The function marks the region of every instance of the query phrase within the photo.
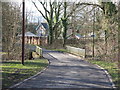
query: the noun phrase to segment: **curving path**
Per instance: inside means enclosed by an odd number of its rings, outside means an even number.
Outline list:
[[[29,80],[28,80],[21,84],[16,87],[19,88],[112,88],[112,84],[109,80],[107,76],[104,71],[96,66],[89,63],[83,60],[81,60],[76,57],[72,55],[62,53],[53,51],[43,50],[44,51],[43,56],[48,59],[49,59],[50,63],[49,67],[39,75]]]

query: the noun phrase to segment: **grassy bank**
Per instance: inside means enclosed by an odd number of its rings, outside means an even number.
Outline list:
[[[118,86],[118,82],[117,84],[118,80],[118,66],[116,65],[119,65],[115,62],[102,61],[94,60],[86,60],[89,62],[93,64],[96,64],[102,67],[106,70],[107,70],[110,75],[111,75],[113,82],[116,86]]]
[[[50,49],[50,50],[62,52],[67,52],[67,50],[65,49]]]
[[[52,48],[49,46],[41,46],[41,48],[46,48],[44,49],[50,50],[62,52],[67,52],[67,50],[66,49],[62,47],[60,48],[56,48],[52,47]]]
[[[3,62],[1,66],[2,68],[2,86],[3,88],[7,88],[10,87],[10,86],[15,84],[27,78],[29,78],[29,77],[34,75],[42,70],[46,67],[48,66],[48,60],[44,59],[39,59],[35,60],[26,60],[25,63],[24,67],[21,63],[21,61],[15,61],[15,60],[7,62]]]

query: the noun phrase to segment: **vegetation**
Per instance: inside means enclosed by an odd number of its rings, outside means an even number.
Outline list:
[[[62,20],[63,30],[63,46],[64,48],[66,44],[67,34],[67,24],[68,26],[67,19],[67,10],[66,12],[67,8],[67,2],[65,0],[64,5],[64,15],[62,19],[60,20]]]
[[[21,61],[16,60],[6,61],[8,62],[3,62],[1,66],[0,64],[0,67],[2,67],[2,86],[3,88],[7,88],[10,87],[10,86],[15,84],[19,82],[25,80],[23,79],[29,78],[29,77],[34,75],[36,74],[48,66],[48,60],[44,59],[38,59],[34,60],[25,60],[25,64],[24,67],[21,63]]]
[[[62,52],[69,52],[65,49],[49,49],[52,50]]]
[[[37,25],[33,23],[28,23],[26,26],[26,32],[29,31],[32,33],[36,34],[36,31],[35,30],[38,24]]]
[[[52,44],[54,39],[54,35],[56,38],[56,35],[59,36],[57,32],[56,34],[56,30],[60,31],[56,28],[58,28],[60,23],[60,17],[59,19],[60,13],[60,8],[62,4],[61,2],[55,2],[57,1],[49,2],[44,2],[46,1],[42,2],[38,0],[38,2],[42,5],[45,12],[46,13],[41,12],[39,8],[37,6],[35,2],[33,2],[33,3],[37,9],[41,14],[44,18],[44,20],[45,18],[49,26],[49,33],[48,31],[49,35],[49,40],[48,38],[49,44]],[[48,4],[50,8],[48,10],[48,6],[47,6]]]
[[[35,3],[36,2],[33,2],[35,6],[37,9],[47,21],[49,25],[49,37],[51,37],[51,44],[56,44],[58,45],[63,44],[63,46],[70,44],[71,43],[67,43],[67,40],[71,40],[67,38],[73,38],[71,39],[77,40],[77,42],[72,44],[74,47],[75,43],[77,47],[82,47],[86,49],[86,55],[90,55],[94,57],[102,57],[99,59],[104,60],[114,60],[114,61],[118,60],[117,58],[118,46],[117,41],[118,43],[118,37],[117,32],[118,34],[117,21],[117,17],[118,9],[117,11],[118,4],[113,3],[112,1],[106,2],[99,1],[99,4],[87,3],[80,2],[74,3],[76,2],[69,3],[71,2],[66,2],[62,3],[54,1],[49,3],[42,1],[44,2],[40,2],[40,3],[45,11],[45,13],[41,12],[40,10]],[[85,37],[82,39],[78,39],[74,36],[76,36],[76,34],[80,34]],[[61,37],[63,42],[59,44],[58,43],[56,39],[59,39]],[[52,33],[57,33],[57,30],[60,34],[59,33],[58,37],[55,36],[58,34],[54,34]],[[90,36],[90,33],[92,36],[92,32],[94,34],[92,39]],[[48,4],[51,7],[50,10],[47,7]],[[58,25],[54,29],[50,28],[56,26],[56,24]],[[58,15],[58,14],[63,11],[64,12],[60,15]],[[87,39],[87,38],[91,38],[88,40],[92,41],[90,43]],[[80,43],[84,41],[84,45]],[[58,27],[62,27],[63,28],[59,28],[60,30],[59,29],[58,31]],[[49,21],[46,19],[49,18]],[[57,21],[60,22],[57,24]],[[63,7],[63,8],[61,7],[62,5]],[[52,7],[53,10],[51,10]],[[72,33],[67,33],[70,32]],[[101,41],[102,39],[102,43]],[[78,44],[79,42],[79,46]]]
[[[81,2],[57,2],[56,0],[49,2],[42,1],[38,0],[38,1],[42,6],[45,12],[43,12],[38,8],[37,4],[33,0],[33,3],[36,8],[45,19],[49,25],[48,36],[49,45],[47,46],[42,46],[42,47],[53,50],[62,51],[66,51],[65,49],[65,45],[69,45],[77,47],[84,48],[86,53],[85,55],[85,59],[90,59],[90,62],[98,64],[107,69],[113,78],[114,82],[118,81],[119,83],[120,81],[120,80],[115,77],[117,77],[116,73],[117,69],[120,73],[120,71],[117,67],[117,63],[119,68],[120,64],[120,55],[119,57],[120,51],[120,19],[119,21],[120,15],[120,1],[116,3],[115,3],[110,0],[108,1],[110,2],[105,2],[102,0],[97,0],[99,1],[97,4],[88,2],[89,3]],[[15,3],[11,3],[5,2],[7,3],[2,3],[2,30],[3,28],[2,36],[3,52],[4,50],[5,54],[3,54],[3,59],[5,56],[6,63],[7,63],[9,59],[9,63],[13,62],[11,60],[15,59],[19,60],[21,57],[21,48],[20,41],[17,36],[17,35],[21,33],[21,10],[20,5],[19,5]],[[27,27],[26,29],[34,33],[36,32],[30,29],[34,29],[37,24],[35,25],[27,22],[28,20],[28,14],[26,14],[26,21]],[[25,47],[26,48],[25,59],[29,59],[29,50]],[[32,54],[35,56],[35,53]],[[77,37],[80,36],[82,37]],[[110,63],[113,62],[115,63]],[[119,73],[118,76],[119,78]]]
[[[117,65],[118,63],[113,62],[115,63],[111,62],[102,61],[98,60],[100,61],[96,60],[86,60],[89,62],[93,64],[94,64],[98,65],[102,67],[106,70],[107,70],[110,75],[111,75],[113,82],[113,84],[114,82],[117,87],[120,85],[118,82],[118,81],[120,77],[118,77],[118,70],[119,70]]]
[[[7,58],[8,56],[7,60],[10,56],[10,52],[15,50],[16,49],[15,47],[16,41],[17,43],[17,39],[16,35],[18,34],[18,29],[21,19],[20,11],[20,7],[15,3],[14,4],[9,2],[2,2],[2,37],[3,35],[2,40],[2,45],[3,51],[7,52]]]

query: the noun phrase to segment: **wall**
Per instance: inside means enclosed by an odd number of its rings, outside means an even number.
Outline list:
[[[85,56],[85,49],[78,48],[69,46],[66,46],[67,51],[71,53],[81,57],[84,58]]]

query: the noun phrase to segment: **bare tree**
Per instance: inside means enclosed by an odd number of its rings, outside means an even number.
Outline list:
[[[56,26],[57,28],[60,22],[59,18],[60,14],[60,8],[62,4],[60,3],[62,2],[55,2],[57,1],[50,2],[52,1],[48,2],[42,2],[38,0],[41,5],[42,5],[45,12],[44,14],[37,6],[35,2],[33,2],[34,5],[41,14],[46,20],[49,26],[49,44],[52,44],[53,42],[54,36],[54,32],[56,28]],[[50,8],[48,10],[48,4]]]
[[[2,8],[3,6],[2,11],[2,28],[3,32],[2,30],[2,35],[3,39],[2,37],[3,50],[7,52],[8,56],[9,59],[10,52],[13,50],[14,50],[14,46],[17,41],[16,42],[17,31],[19,26],[20,20],[20,7],[18,7],[18,5],[14,3],[15,4],[8,2],[2,2]]]

